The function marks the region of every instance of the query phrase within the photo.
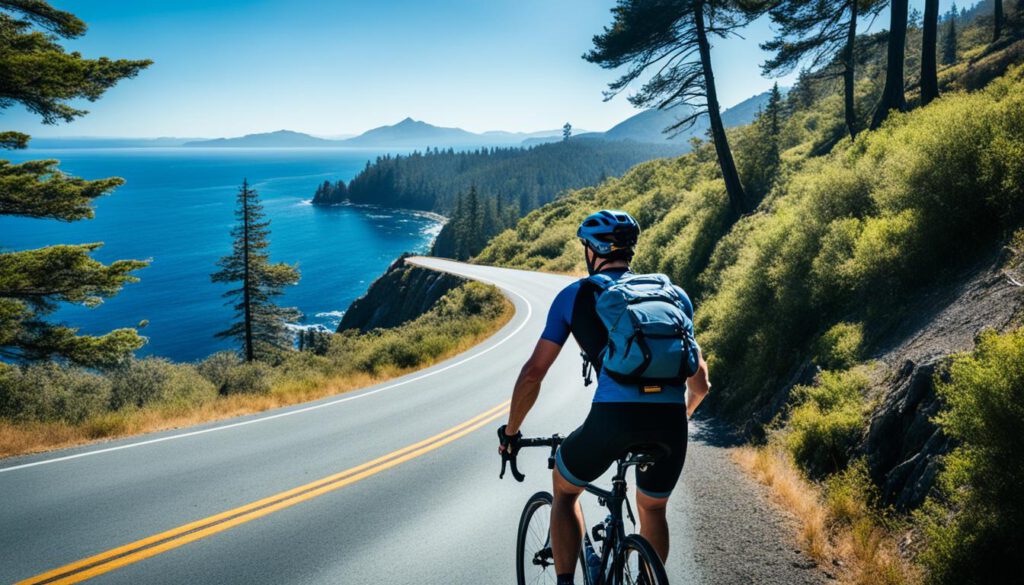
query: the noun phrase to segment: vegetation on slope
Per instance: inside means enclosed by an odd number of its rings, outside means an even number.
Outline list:
[[[512,306],[495,287],[478,283],[468,283],[449,292],[421,317],[395,328],[323,336],[306,351],[281,352],[274,362],[244,362],[236,352],[220,352],[196,364],[176,364],[160,358],[134,359],[111,368],[89,369],[51,362],[17,366],[0,363],[0,457],[56,448],[102,438],[115,437],[203,422],[306,401],[370,385],[443,360],[481,341],[506,323],[512,314]]]

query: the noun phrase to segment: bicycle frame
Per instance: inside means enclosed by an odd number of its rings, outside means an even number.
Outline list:
[[[606,490],[591,484],[584,487],[585,491],[598,497],[598,503],[609,511],[608,516],[600,526],[604,526],[604,534],[602,538],[602,549],[599,575],[602,580],[598,583],[589,583],[589,575],[584,575],[585,581],[590,585],[605,585],[604,578],[611,573],[613,583],[621,583],[623,576],[623,554],[622,545],[626,537],[622,506],[626,507],[629,518],[633,521],[633,515],[627,499],[627,485],[625,474],[628,467],[642,464],[633,457],[618,459],[616,473],[612,479],[612,490]],[[598,540],[595,533],[592,540]],[[610,561],[615,563],[609,568]]]
[[[629,519],[635,524],[635,520],[627,498],[626,470],[633,466],[643,467],[654,463],[656,457],[648,454],[629,454],[617,460],[616,472],[612,479],[612,487],[609,491],[591,484],[584,485],[584,491],[597,496],[599,504],[610,512],[603,523],[595,526],[591,536],[593,541],[602,541],[599,583],[591,583],[589,575],[584,571],[584,578],[586,585],[608,585],[621,583],[623,579],[624,544],[626,537],[623,510],[624,505]],[[549,469],[555,468],[555,454],[563,438],[556,434],[549,438],[522,439],[519,448],[549,446],[551,450],[548,460]],[[518,481],[522,481],[523,475],[517,471],[515,454],[505,456],[512,466],[513,474]],[[596,530],[599,526],[604,528],[604,534],[598,539]],[[502,475],[504,474],[506,458],[502,461]],[[604,581],[607,575],[611,576],[610,583]]]

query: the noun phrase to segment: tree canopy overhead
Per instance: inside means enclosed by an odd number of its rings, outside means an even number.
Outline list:
[[[607,69],[627,68],[626,72],[610,84],[605,94],[606,100],[616,96],[650,70],[654,74],[628,99],[634,106],[667,109],[677,106],[688,106],[678,111],[685,112],[666,132],[681,131],[693,125],[700,116],[708,115],[720,167],[735,218],[752,210],[758,202],[749,200],[740,181],[722,122],[710,54],[709,36],[727,37],[748,24],[757,14],[753,3],[721,0],[620,0],[612,10],[614,22],[593,38],[593,49],[583,55],[584,59]]]
[[[855,49],[858,19],[876,16],[887,3],[882,0],[778,0],[768,3],[770,17],[777,30],[776,36],[760,46],[774,54],[761,66],[765,72],[771,74],[783,74],[791,72],[798,66],[804,65],[818,77],[842,76],[844,83],[844,106],[847,129],[852,138],[858,131],[854,97],[854,89],[856,60]]]
[[[93,306],[118,293],[124,284],[138,280],[131,273],[149,264],[142,260],[121,260],[105,265],[89,257],[102,243],[76,244],[0,253],[0,357],[21,361],[61,358],[85,365],[100,365],[118,361],[143,345],[144,339],[132,328],[119,329],[100,336],[79,335],[75,327],[48,322],[45,317],[65,302]],[[57,41],[83,35],[87,26],[72,14],[56,9],[41,0],[0,0],[0,111],[19,104],[49,124],[70,122],[88,112],[70,104],[79,98],[94,101],[121,79],[133,77],[152,62],[148,60],[85,59],[79,52],[67,53]],[[0,159],[0,215],[72,222],[93,217],[92,200],[109,193],[124,182],[119,177],[87,180],[61,173],[56,160],[38,160],[15,164]],[[13,149],[26,148],[30,137],[22,132],[0,131],[0,148]]]

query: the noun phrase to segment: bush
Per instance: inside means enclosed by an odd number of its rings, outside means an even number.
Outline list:
[[[242,363],[228,370],[224,384],[221,389],[221,393],[225,395],[240,394],[269,394],[273,387],[274,368],[267,364],[256,361],[257,362]]]
[[[821,367],[831,370],[840,370],[849,368],[860,362],[862,358],[863,340],[863,326],[858,323],[841,322],[830,328],[819,340],[817,350],[817,361]]]
[[[865,420],[865,412],[863,395],[868,386],[868,377],[860,369],[841,372],[821,372],[814,386],[798,386],[792,391],[795,405],[791,411],[785,435],[785,444],[799,466],[812,477],[819,478],[846,468],[853,449],[861,438]]]
[[[1019,574],[1024,570],[1020,553],[1024,548],[1024,460],[1024,343],[1024,328],[1002,335],[991,332],[982,335],[974,352],[955,358],[949,369],[947,382],[937,376],[936,387],[945,405],[936,420],[946,434],[958,441],[960,446],[947,456],[944,468],[939,476],[940,497],[930,499],[917,515],[928,543],[920,558],[929,571],[929,582],[939,584],[975,584],[1003,582],[1008,575]]]
[[[209,381],[220,395],[241,394],[268,394],[272,389],[272,377],[275,370],[270,365],[260,362],[245,363],[236,352],[228,351],[224,351],[213,354],[198,364],[197,369],[204,378]],[[286,367],[287,361],[280,367]],[[291,364],[293,371],[295,366]]]
[[[112,386],[110,405],[115,410],[161,403],[174,403],[180,405],[200,404],[215,397],[216,389],[208,380],[201,376],[195,367],[189,364],[174,364],[163,358],[148,358],[132,360],[110,372],[109,376]]]
[[[0,364],[0,417],[17,422],[42,421],[60,421],[77,424],[94,415],[104,412],[110,401],[112,383],[103,377],[86,371],[80,368],[64,366],[53,363],[43,363],[20,367]]]

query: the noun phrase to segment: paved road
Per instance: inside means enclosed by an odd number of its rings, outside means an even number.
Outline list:
[[[493,429],[503,421],[512,381],[540,333],[549,301],[570,279],[566,277],[419,258],[418,264],[494,283],[505,290],[517,309],[512,321],[490,339],[460,356],[403,378],[338,397],[212,424],[0,462],[0,582],[67,583],[89,579],[97,583],[512,583],[515,529],[522,502],[549,483],[544,453],[526,454],[521,460],[527,483],[498,482]],[[768,512],[761,493],[736,472],[715,439],[695,441],[671,511],[675,547],[669,565],[672,583],[818,582],[818,573],[793,567],[803,561],[787,542],[785,521]],[[568,345],[553,369],[525,431],[532,433],[568,432],[583,419],[590,398],[579,377],[578,349]],[[599,517],[590,506],[588,520]]]

